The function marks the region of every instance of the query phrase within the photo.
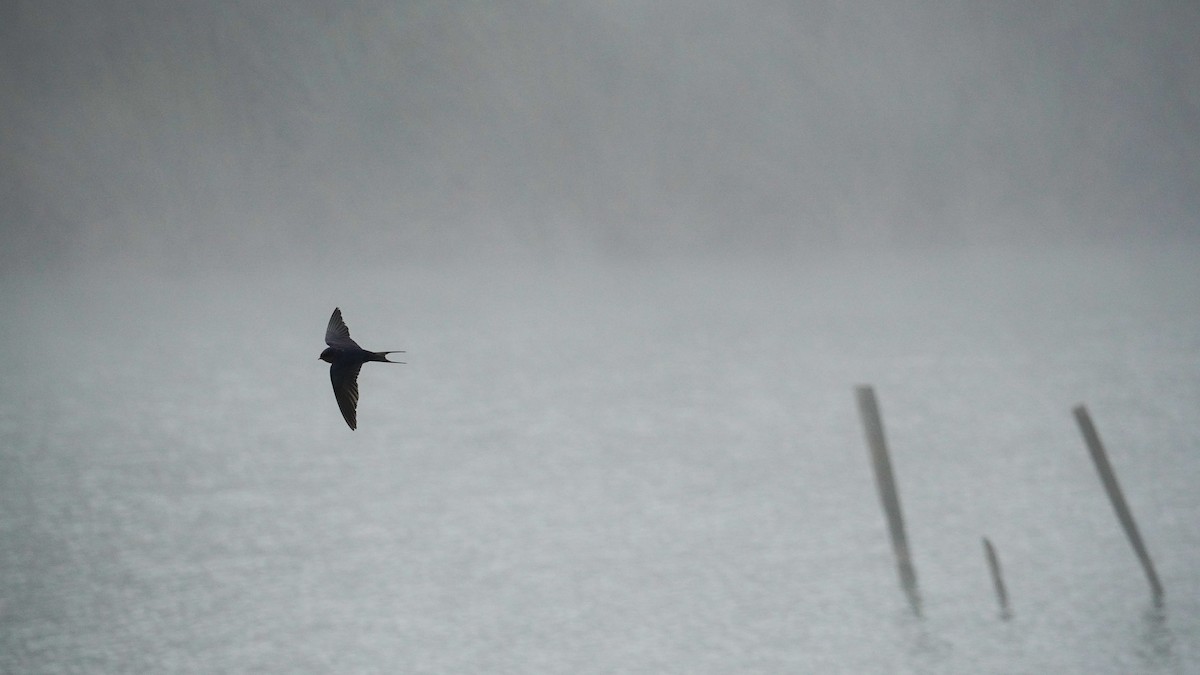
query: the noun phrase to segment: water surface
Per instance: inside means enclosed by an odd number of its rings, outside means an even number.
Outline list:
[[[1200,667],[1200,283],[1187,250],[842,255],[810,260],[372,268],[348,279],[286,269],[270,277],[141,277],[112,271],[6,282],[0,391],[0,670],[7,672],[972,672],[1183,673]],[[912,617],[897,581],[852,394],[860,383],[873,383],[881,400],[924,603],[923,619]],[[324,324],[336,304],[365,348],[408,350],[406,366],[367,365],[361,377],[360,430],[349,432],[335,406],[320,353]],[[1158,610],[1102,491],[1069,411],[1088,403],[1166,588],[1166,605]],[[996,543],[1015,615],[1001,620],[979,540]]]

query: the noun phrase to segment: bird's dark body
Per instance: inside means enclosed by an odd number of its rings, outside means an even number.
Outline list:
[[[402,363],[388,360],[386,356],[392,353],[403,353],[398,351],[384,351],[376,352],[362,349],[349,335],[349,331],[342,318],[339,307],[335,309],[327,326],[326,339],[327,347],[318,358],[331,364],[330,377],[337,402],[345,420],[351,429],[356,429],[356,405],[359,397],[357,377],[364,363],[373,361],[389,363]]]
[[[341,349],[330,347],[324,350],[319,358],[324,361],[336,365],[343,365],[360,364],[371,361],[394,363],[386,358],[386,354],[395,353],[390,351],[384,352],[373,352],[361,349]]]

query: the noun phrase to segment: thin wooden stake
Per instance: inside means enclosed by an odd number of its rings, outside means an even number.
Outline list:
[[[1161,605],[1163,600],[1163,590],[1150,557],[1144,544],[1133,516],[1125,500],[1100,438],[1084,405],[1080,405],[1072,409],[1099,475],[1118,518],[1142,566],[1150,585],[1155,605]]]
[[[898,493],[888,452],[879,407],[872,387],[864,385],[856,387],[856,396],[868,446],[870,450],[876,483],[888,525],[890,537],[902,587],[909,601],[912,611],[916,616],[921,616],[921,605],[915,569],[911,560]]]
[[[1011,614],[1005,585],[999,561],[994,547],[987,537],[983,537],[982,540],[987,561],[993,582],[1001,612],[1001,618],[1006,620],[1010,618]]]

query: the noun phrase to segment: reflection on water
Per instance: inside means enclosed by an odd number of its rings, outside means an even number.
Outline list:
[[[950,665],[953,652],[953,644],[939,635],[919,616],[911,615],[898,622],[900,631],[907,637],[909,645],[907,652],[912,673],[932,673],[943,672]]]
[[[1135,650],[1146,673],[1184,673],[1183,666],[1177,655],[1174,644],[1175,640],[1168,622],[1166,604],[1161,602],[1146,609],[1142,615],[1140,642]]]

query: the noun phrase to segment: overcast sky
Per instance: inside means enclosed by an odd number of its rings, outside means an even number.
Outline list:
[[[463,256],[494,250],[550,255],[1011,242],[1122,240],[1194,233],[1200,220],[1200,9],[1193,1],[903,2],[627,0],[600,2],[379,2],[199,3],[134,0],[51,2],[28,0],[0,5],[0,164],[5,264],[94,257],[202,265],[215,258],[305,260],[354,255]]]

